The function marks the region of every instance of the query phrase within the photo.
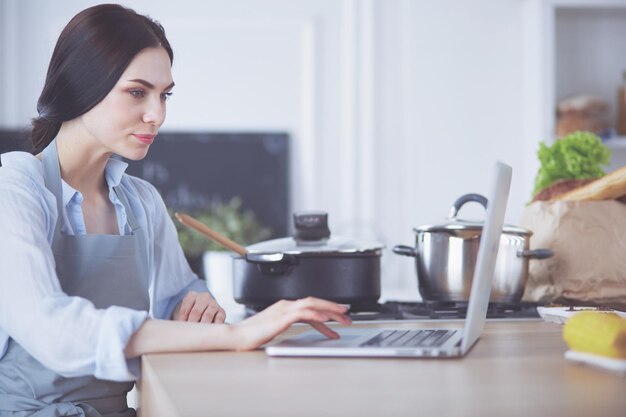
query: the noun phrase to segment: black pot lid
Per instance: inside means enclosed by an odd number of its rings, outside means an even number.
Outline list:
[[[292,237],[281,238],[262,242],[248,246],[247,249],[250,253],[284,253],[296,255],[325,255],[329,256],[333,255],[354,254],[378,254],[384,247],[382,243],[360,241],[345,237],[334,235],[326,239],[314,240],[297,240]]]

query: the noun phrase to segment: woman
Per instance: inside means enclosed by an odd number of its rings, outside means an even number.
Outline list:
[[[171,72],[173,54],[161,25],[118,5],[99,5],[82,11],[70,21],[57,40],[38,105],[39,117],[34,119],[32,138],[38,155],[16,152],[3,155],[0,171],[0,366],[0,415],[27,416],[130,416],[136,414],[126,405],[126,395],[139,375],[138,356],[151,352],[255,349],[295,323],[303,320],[328,337],[339,337],[323,323],[330,319],[349,325],[345,307],[316,298],[279,302],[262,312],[235,325],[224,324],[225,314],[199,279],[190,271],[176,238],[175,228],[158,193],[148,182],[123,174],[126,164],[110,156],[116,154],[132,160],[144,158],[165,118],[166,101],[174,85]]]

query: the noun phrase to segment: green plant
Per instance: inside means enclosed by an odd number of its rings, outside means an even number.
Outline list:
[[[583,179],[600,177],[606,173],[599,165],[608,165],[610,160],[611,152],[602,142],[600,138],[593,133],[578,131],[565,136],[558,140],[550,147],[541,142],[537,154],[541,164],[535,180],[533,195],[560,179]]]
[[[217,232],[244,246],[268,239],[271,235],[271,230],[261,225],[252,211],[241,209],[242,202],[240,198],[235,197],[226,203],[215,203],[202,210],[191,211],[188,214]],[[174,216],[175,210],[169,210],[177,229],[179,241],[187,257],[193,258],[199,256],[206,251],[222,251],[226,250],[214,241],[180,223]]]

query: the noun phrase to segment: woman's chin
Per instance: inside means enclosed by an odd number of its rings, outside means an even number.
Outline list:
[[[142,149],[136,149],[131,151],[127,151],[120,155],[122,156],[122,157],[126,159],[135,161],[140,160],[145,158],[148,152],[149,146],[146,146]]]

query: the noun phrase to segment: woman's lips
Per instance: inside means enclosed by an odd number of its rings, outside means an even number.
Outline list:
[[[148,145],[152,144],[156,135],[146,134],[133,134],[133,136],[143,143]]]

